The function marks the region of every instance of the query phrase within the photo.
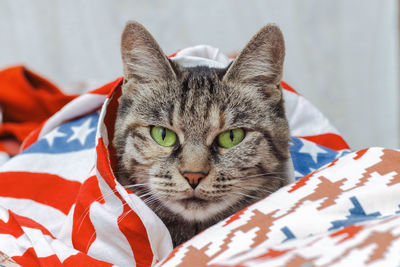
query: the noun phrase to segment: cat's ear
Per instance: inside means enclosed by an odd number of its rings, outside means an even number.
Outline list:
[[[240,53],[228,69],[223,78],[224,82],[243,83],[265,89],[270,85],[277,85],[278,87],[282,76],[282,71],[285,53],[285,49],[283,36],[279,28],[274,25],[265,25],[259,32],[255,34],[245,47]]]
[[[173,79],[177,77],[168,59],[150,33],[140,24],[134,21],[129,21],[126,25],[121,38],[121,51],[123,64],[124,76],[125,80],[129,81],[129,80],[134,79],[139,83],[146,83],[154,81]]]

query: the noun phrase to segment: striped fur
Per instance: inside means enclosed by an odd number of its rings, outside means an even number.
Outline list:
[[[115,137],[113,141],[118,156],[119,168],[115,173],[119,182],[140,196],[151,207],[167,226],[171,234],[175,246],[185,241],[207,227],[268,195],[287,183],[286,163],[289,157],[288,147],[289,135],[288,124],[284,114],[283,100],[280,85],[284,55],[284,46],[282,34],[277,26],[267,25],[254,36],[232,64],[226,69],[215,69],[203,67],[184,68],[169,60],[163,53],[151,35],[137,22],[129,22],[126,27],[122,36],[122,53],[125,79],[115,129]],[[162,147],[153,140],[150,134],[150,126],[163,126],[175,132],[179,140],[174,147]],[[237,128],[245,128],[246,135],[241,143],[229,149],[222,148],[217,145],[216,138],[221,132]],[[203,172],[207,175],[194,190],[181,174],[186,171]]]

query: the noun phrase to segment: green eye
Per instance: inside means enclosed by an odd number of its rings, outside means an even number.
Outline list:
[[[237,145],[238,144],[244,139],[244,130],[240,128],[236,128],[238,129],[234,129],[226,131],[218,135],[218,143],[221,147],[226,148],[230,148]]]
[[[173,146],[176,142],[177,138],[175,133],[172,131],[166,128],[157,126],[153,126],[151,129],[151,135],[154,140],[160,145],[165,147],[169,147]]]

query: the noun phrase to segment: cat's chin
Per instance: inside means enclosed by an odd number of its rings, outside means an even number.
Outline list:
[[[180,215],[184,220],[191,222],[203,222],[208,221],[213,218],[218,217],[222,211],[226,209],[226,204],[224,201],[208,200],[196,197],[192,197],[168,202],[168,209],[175,213]]]
[[[193,196],[193,197],[183,199],[179,200],[185,207],[186,208],[197,208],[197,207],[201,208],[205,205],[211,204],[210,203],[210,201],[202,199],[198,197]]]

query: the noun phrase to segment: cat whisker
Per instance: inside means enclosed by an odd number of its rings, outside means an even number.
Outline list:
[[[84,220],[88,214],[89,214],[91,205],[89,205],[84,211],[80,217],[79,220],[80,220],[80,224],[78,228],[78,233],[81,228]],[[94,200],[92,203],[102,201],[107,197],[113,195],[116,191],[117,193],[117,189],[114,189],[109,192],[105,194],[103,194]]]
[[[127,189],[137,187],[143,187],[147,189],[145,186],[148,185],[150,185],[150,183],[140,183],[142,184],[137,184],[123,185],[123,187]]]
[[[244,176],[247,177],[251,178],[254,177],[263,176],[277,174],[285,174],[285,172],[267,172],[263,173],[259,173],[251,175]]]
[[[90,204],[84,211],[80,217],[79,220],[80,220],[80,224],[78,228],[78,232],[79,232],[85,219],[88,215],[90,211]],[[93,202],[97,202],[102,201],[106,198],[112,195],[117,192],[117,190],[116,188],[105,194],[103,194],[94,200]],[[147,185],[145,184],[136,184],[132,185],[130,185],[122,186],[127,189],[128,189],[132,187]],[[144,189],[146,189],[145,187]]]
[[[282,172],[277,172],[275,173],[263,173],[259,174],[251,175],[246,176],[238,177],[238,179],[248,179],[260,177],[268,177],[266,176],[273,178],[279,179],[282,180],[287,180],[284,178],[276,176],[272,176],[272,175],[279,174],[285,174]]]
[[[163,176],[153,175],[146,173],[134,172],[132,177],[138,178],[142,178],[143,180],[143,178],[147,179],[151,178],[164,179],[169,179],[172,177],[170,176]]]
[[[96,231],[94,231],[89,240],[86,248],[86,252],[87,250],[88,252],[90,245],[91,247],[92,241],[94,238],[96,234]]]
[[[157,205],[152,207],[152,209],[154,213],[158,214],[159,211],[165,209],[164,204],[166,206],[168,206],[169,201],[167,200],[163,203],[164,205]],[[158,198],[154,197],[155,198],[150,201],[148,205],[149,205],[155,202],[159,201]]]
[[[258,197],[252,196],[241,192],[233,191],[232,193],[239,195],[246,196],[244,197],[255,199],[261,199]]]
[[[124,212],[123,210],[122,214],[119,217],[117,221],[117,223],[119,223],[125,218],[129,215],[129,213],[133,212],[133,211],[130,207],[128,202],[126,202],[122,204],[119,208],[122,208],[123,209],[127,204],[129,207],[128,211]]]
[[[154,203],[158,201],[158,198],[156,196],[152,196],[148,198],[144,200],[143,200],[145,204],[149,206]]]
[[[242,190],[244,190],[248,192],[261,193],[266,196],[267,196],[266,193],[268,193],[268,195],[274,193],[274,191],[269,190],[265,188],[253,187],[242,187],[234,185],[232,185],[232,187]]]
[[[148,192],[142,195],[138,195],[140,199],[141,198],[143,200],[145,200],[145,196],[146,197],[153,194],[151,191]]]
[[[121,223],[121,221],[127,217],[131,212],[134,212],[132,211],[134,210],[130,209],[126,212],[124,213],[126,214],[121,215],[121,217],[117,220],[117,224]]]
[[[129,174],[132,172],[126,171],[113,171],[114,174]]]
[[[133,212],[133,210],[131,209],[127,210],[129,211],[123,212],[120,216],[120,217],[117,222],[118,223],[119,223],[129,215],[129,213]],[[153,202],[158,199],[153,195],[148,198],[144,199],[141,198],[144,203],[149,206],[149,200]],[[122,208],[127,205],[129,206],[130,205],[126,202],[119,207]],[[150,192],[146,194],[145,195],[151,195],[151,192]],[[143,195],[139,197],[143,197],[144,195]]]

